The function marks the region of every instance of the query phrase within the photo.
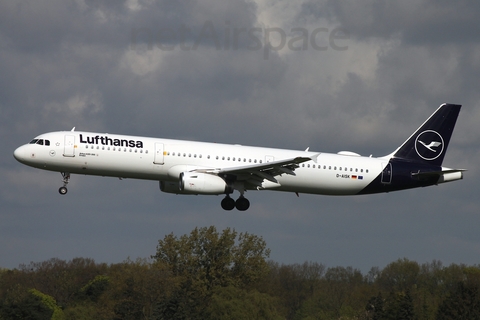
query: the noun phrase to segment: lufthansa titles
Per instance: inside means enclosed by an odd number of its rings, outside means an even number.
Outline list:
[[[92,136],[85,136],[84,138],[83,134],[80,134],[80,143],[89,144],[105,145],[112,146],[116,146],[136,148],[143,148],[143,142],[138,140],[136,142],[135,140],[119,139],[110,138],[107,136],[98,136],[100,135]]]

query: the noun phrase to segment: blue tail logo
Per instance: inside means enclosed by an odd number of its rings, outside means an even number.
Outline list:
[[[444,150],[444,141],[442,137],[438,132],[431,130],[426,130],[419,134],[416,139],[415,144],[415,149],[418,155],[423,159],[429,161],[434,160],[441,156]]]
[[[411,162],[422,163],[428,165],[441,166],[458,116],[461,106],[452,104],[442,104],[394,153],[393,157],[397,159],[402,159]]]

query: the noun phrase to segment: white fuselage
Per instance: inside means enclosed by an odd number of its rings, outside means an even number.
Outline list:
[[[265,181],[257,189],[265,189],[305,193],[335,195],[355,195],[380,175],[389,160],[385,158],[362,157],[351,153],[347,155],[233,145],[177,140],[72,131],[44,133],[34,139],[46,141],[42,144],[29,143],[15,150],[15,157],[20,161],[33,167],[53,171],[79,174],[166,181],[178,181],[180,173],[197,169],[233,168],[269,162],[301,156],[310,157],[317,155],[316,160],[301,163],[295,171],[295,175],[283,174],[276,177],[277,183]]]

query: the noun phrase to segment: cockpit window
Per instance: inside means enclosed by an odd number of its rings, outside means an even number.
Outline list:
[[[50,142],[49,140],[39,139],[34,139],[28,144],[36,144],[41,145],[50,146]]]

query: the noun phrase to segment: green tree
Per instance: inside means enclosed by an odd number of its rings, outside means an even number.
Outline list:
[[[436,319],[441,320],[447,320],[480,319],[480,292],[478,284],[467,281],[465,282],[459,282],[457,286],[438,308],[437,316]]]
[[[3,302],[0,306],[0,319],[5,320],[23,320],[27,319],[44,320],[48,320],[52,319],[52,317],[54,310],[53,310],[43,302],[41,298],[29,292],[25,292],[25,294],[21,297],[16,295],[16,298],[20,298],[19,300],[15,299],[9,299]]]
[[[214,226],[201,228],[196,228],[188,235],[184,235],[178,238],[172,234],[167,235],[163,240],[159,240],[156,255],[152,256],[157,262],[166,265],[175,279],[178,286],[167,299],[157,305],[156,312],[162,318],[202,318],[205,314],[208,305],[215,288],[232,286],[241,289],[247,290],[253,288],[257,281],[267,275],[268,269],[267,259],[270,252],[266,247],[265,241],[260,237],[246,233],[238,233],[234,230],[228,228],[219,233]]]
[[[384,318],[394,320],[400,319],[405,320],[411,320],[415,319],[414,307],[412,298],[409,289],[405,292],[391,292],[385,304]]]
[[[405,259],[400,259],[387,265],[382,271],[377,281],[385,292],[398,292],[402,291],[405,292],[410,289],[417,284],[419,277],[420,271],[420,267],[418,263],[404,258]]]
[[[209,289],[218,285],[225,286],[231,285],[247,287],[253,284],[268,273],[268,265],[266,260],[269,256],[270,250],[266,248],[266,242],[260,237],[246,233],[239,233],[227,227],[220,235],[215,226],[200,228],[196,228],[188,235],[184,235],[178,238],[172,234],[167,235],[164,239],[159,241],[156,255],[152,256],[156,261],[164,262],[175,276],[187,276],[201,282]]]
[[[370,320],[381,320],[385,319],[385,317],[384,312],[385,314],[384,305],[384,300],[382,296],[381,292],[376,296],[371,298],[368,302],[365,308],[366,312],[366,318]]]
[[[99,298],[97,305],[102,318],[109,319],[154,319],[153,315],[160,305],[164,304],[169,299],[176,288],[177,284],[166,266],[159,262],[152,262],[145,259],[138,259],[134,261],[128,260],[122,263],[112,265],[108,274],[109,283],[103,294]]]
[[[41,300],[42,304],[44,304],[48,309],[52,311],[52,313],[51,320],[61,320],[65,319],[64,314],[62,310],[57,304],[54,298],[39,291],[35,289],[31,289],[30,292],[31,294]]]
[[[109,284],[110,280],[108,276],[100,275],[98,275],[86,285],[80,289],[80,293],[82,294],[88,299],[94,302],[96,302],[99,298],[102,293],[106,290]]]
[[[282,319],[276,308],[276,300],[267,294],[258,292],[257,290],[246,291],[232,286],[226,287],[216,287],[213,291],[210,301],[205,313],[207,319],[243,319],[247,320],[252,319]]]

